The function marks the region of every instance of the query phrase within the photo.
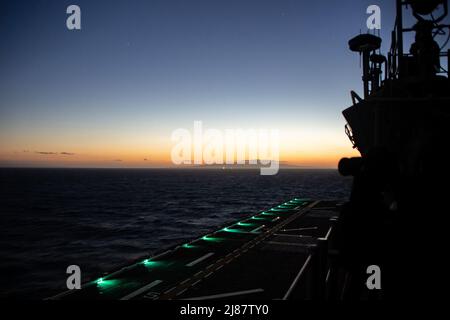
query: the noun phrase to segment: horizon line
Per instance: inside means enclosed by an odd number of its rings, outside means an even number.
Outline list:
[[[169,167],[165,166],[157,167],[73,167],[51,166],[0,166],[0,169],[79,169],[84,169],[89,170],[93,169],[116,170],[153,170],[157,169],[176,170],[218,170],[222,171],[237,170],[259,170],[261,167],[239,167],[235,168],[205,167]],[[280,166],[279,170],[337,170],[337,166],[335,167],[325,167],[303,166],[296,166],[298,167],[290,166],[284,167]]]

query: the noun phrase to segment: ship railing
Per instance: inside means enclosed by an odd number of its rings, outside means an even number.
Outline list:
[[[337,294],[338,288],[338,268],[336,268],[336,261],[338,256],[338,252],[335,248],[335,234],[337,219],[333,218],[331,220],[331,225],[325,237],[318,239],[317,245],[314,249],[313,272],[313,278],[312,298],[320,300],[333,300],[339,295]]]
[[[281,300],[297,299],[326,300],[334,300],[338,295],[338,280],[337,273],[339,270],[335,267],[338,254],[334,247],[334,236],[337,219],[331,219],[331,225],[325,237],[317,239],[316,243],[310,250],[306,260],[297,274],[287,291]]]

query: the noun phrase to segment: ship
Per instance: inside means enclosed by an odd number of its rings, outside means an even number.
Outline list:
[[[263,300],[312,299],[324,294],[320,279],[327,276],[326,259],[328,245],[334,225],[339,213],[337,203],[330,201],[314,201],[306,199],[295,198],[267,210],[219,228],[211,233],[162,251],[150,257],[144,257],[135,263],[124,267],[86,283],[80,290],[68,290],[50,299],[87,300],[215,300],[221,299],[246,300]],[[315,273],[320,269],[320,274]]]
[[[440,298],[439,288],[446,278],[442,257],[446,233],[443,214],[447,209],[447,184],[449,173],[445,152],[450,136],[448,129],[450,114],[449,50],[444,50],[450,38],[449,25],[443,23],[448,14],[448,0],[396,0],[396,20],[391,36],[391,44],[387,57],[380,53],[382,39],[373,34],[358,35],[349,41],[350,50],[362,55],[363,81],[363,98],[351,91],[352,105],[342,112],[347,121],[346,132],[352,144],[361,153],[360,157],[341,159],[338,168],[343,176],[353,176],[353,189],[348,203],[342,208],[340,218],[340,261],[350,276],[348,297],[352,299],[371,298],[397,299],[402,296],[413,299]],[[381,292],[366,290],[367,265],[377,265],[383,275],[383,288]],[[408,37],[415,39],[407,50],[404,39]],[[437,43],[438,36],[447,36],[443,43]],[[404,21],[412,21],[414,25],[405,25]],[[406,12],[411,16],[405,20]]]
[[[441,220],[444,213],[449,172],[444,152],[449,140],[450,100],[449,72],[442,65],[449,62],[450,51],[443,51],[447,43],[438,44],[435,36],[449,34],[450,25],[442,23],[448,14],[448,0],[396,0],[396,18],[388,55],[381,54],[382,39],[374,33],[361,34],[349,40],[349,50],[362,55],[363,81],[363,97],[351,90],[352,105],[342,112],[347,122],[345,130],[353,147],[359,151],[360,157],[342,159],[337,167],[343,176],[353,176],[353,184],[350,198],[346,201],[305,199],[301,197],[290,199],[272,208],[227,225],[191,241],[168,248],[85,283],[80,290],[69,290],[48,298],[54,300],[230,300],[379,300],[403,297],[421,298],[439,295],[436,289],[446,272],[442,260],[445,226]],[[370,270],[379,270],[381,277],[381,286],[369,287]],[[407,52],[404,47],[405,33],[413,33],[416,38]],[[413,26],[404,26],[404,16],[407,11],[417,20]]]

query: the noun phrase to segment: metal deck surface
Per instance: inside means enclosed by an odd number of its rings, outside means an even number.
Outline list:
[[[230,225],[193,241],[173,248],[155,256],[144,259],[82,286],[82,289],[67,291],[50,299],[119,299],[123,300],[138,299],[162,300],[173,299],[191,299],[196,300],[219,299],[274,299],[309,298],[312,278],[311,273],[313,261],[313,252],[320,238],[328,237],[338,213],[336,202],[330,201],[311,201],[299,199],[294,199],[276,207]]]

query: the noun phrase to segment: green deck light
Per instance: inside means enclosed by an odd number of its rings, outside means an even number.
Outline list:
[[[270,212],[262,212],[261,215],[269,216],[273,216],[277,214],[275,214]]]
[[[249,227],[256,226],[254,225],[256,224],[252,223],[239,222],[237,225],[245,227]]]
[[[191,249],[197,247],[189,243],[185,243],[187,244],[183,244],[182,247],[187,249]]]
[[[284,213],[289,211],[291,209],[285,209],[273,208],[268,211],[276,212],[280,212]]]
[[[119,284],[119,280],[108,280],[103,278],[100,278],[94,282],[98,285],[97,286],[103,289],[108,289],[111,287],[115,286]]]
[[[280,205],[276,208],[285,209],[292,209],[296,207],[298,205],[292,204],[284,204]]]
[[[255,220],[270,220],[268,218],[262,217],[254,216],[250,219]]]
[[[227,227],[227,228],[222,229],[222,231],[223,231],[231,233],[241,233],[245,231],[240,230]]]
[[[146,259],[142,262],[144,266],[149,268],[152,267],[156,267],[162,264],[161,263],[160,261],[153,261],[149,259]]]
[[[290,203],[297,204],[301,205],[309,201],[305,199],[294,198],[296,199],[291,200]]]
[[[220,242],[224,240],[225,240],[227,239],[217,237],[213,237],[208,235],[205,236],[200,239],[208,242]]]
[[[296,207],[296,204],[295,203],[287,202],[283,204],[283,206],[294,207]]]

